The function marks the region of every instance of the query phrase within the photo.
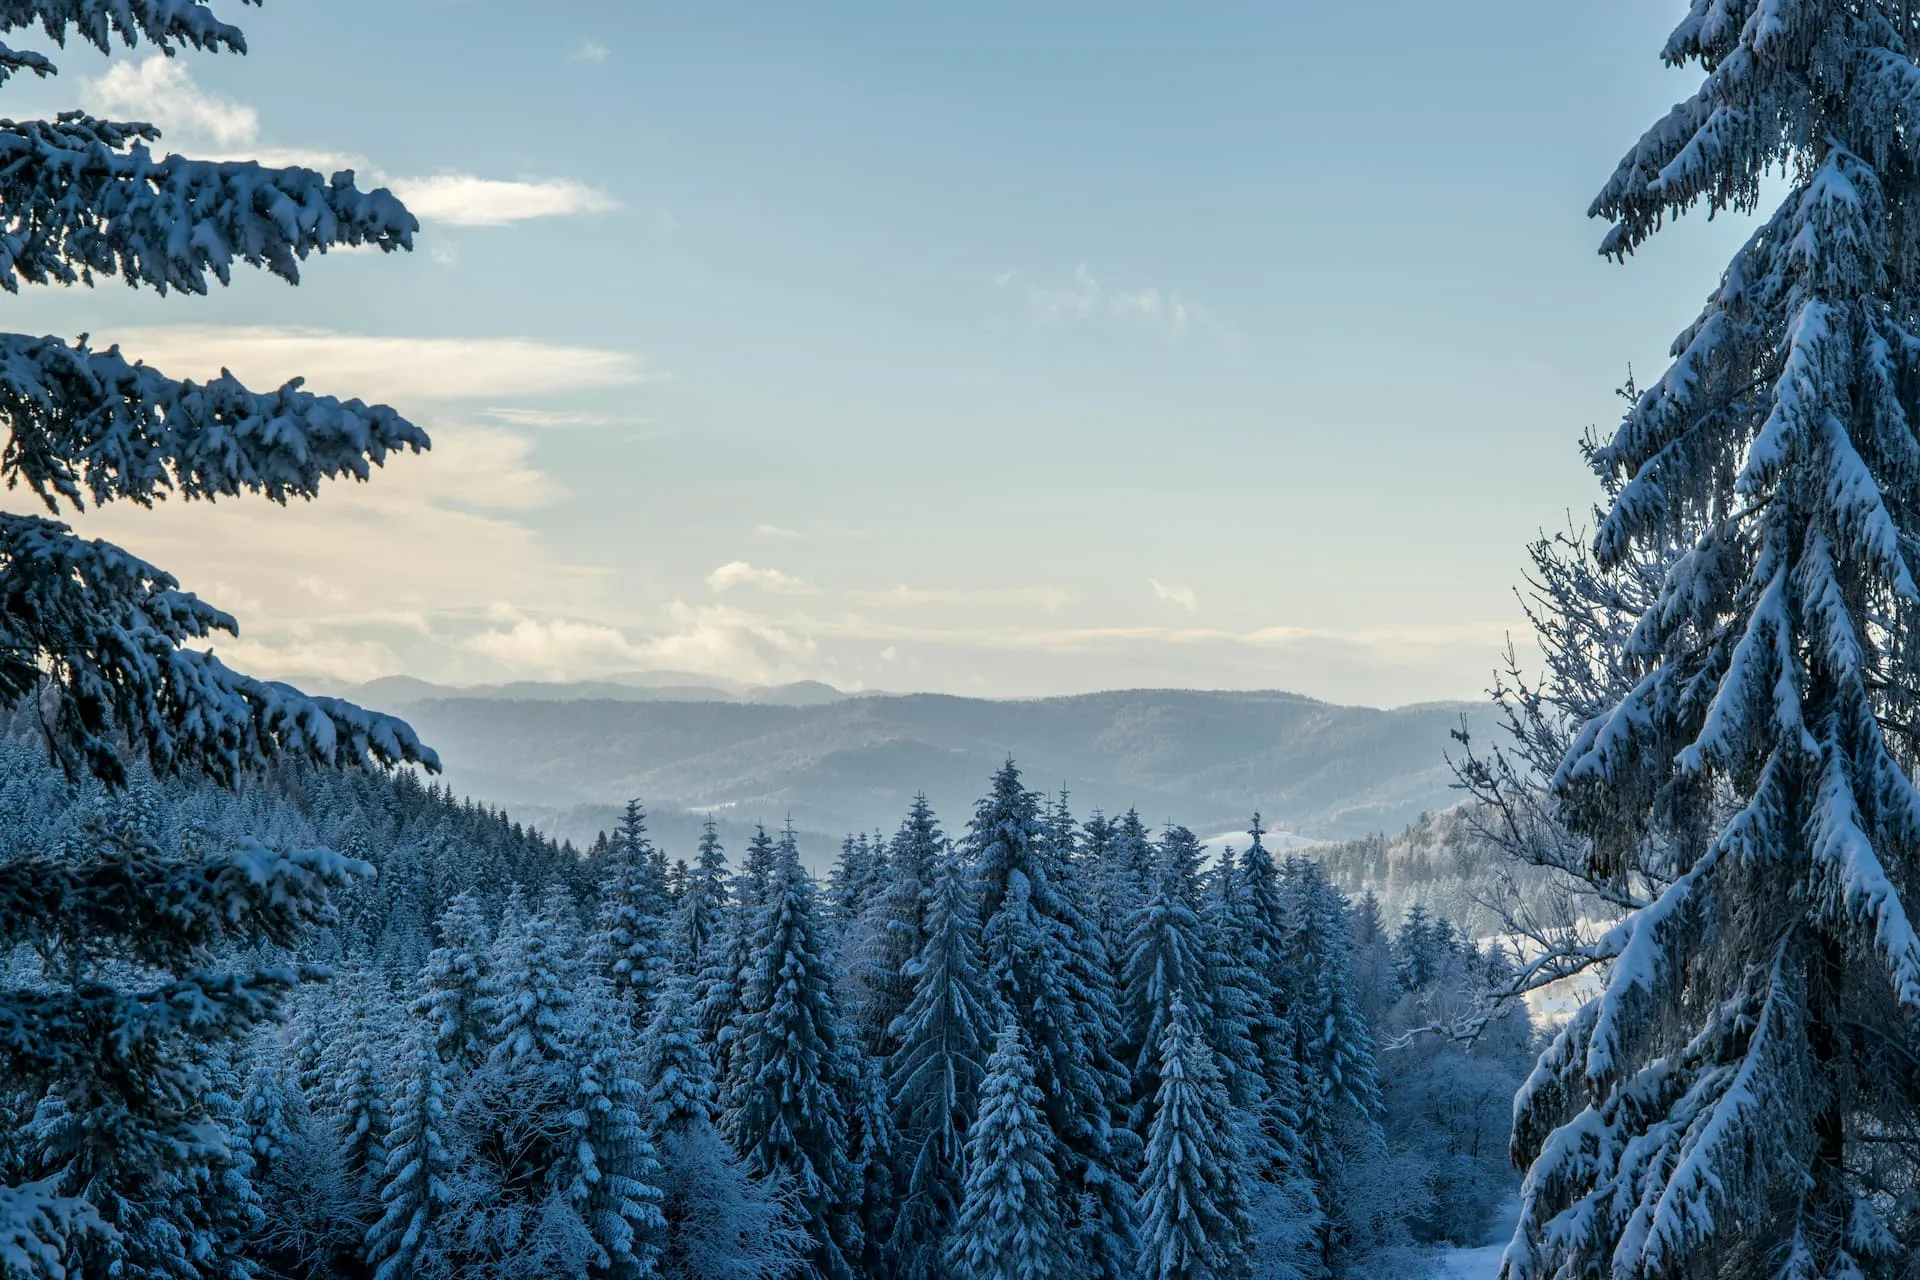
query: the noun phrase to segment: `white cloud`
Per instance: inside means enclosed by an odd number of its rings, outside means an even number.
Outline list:
[[[757,567],[747,562],[736,560],[720,566],[706,576],[707,585],[716,592],[725,592],[738,586],[750,586],[764,590],[787,593],[806,591],[806,587],[799,579],[775,569]]]
[[[831,675],[811,640],[741,610],[725,606],[694,606],[677,601],[668,607],[665,628],[637,638],[614,626],[564,617],[545,618],[516,616],[507,624],[470,636],[462,642],[464,649],[501,663],[511,672],[555,678],[576,678],[623,669],[670,669],[752,683],[779,683]],[[489,612],[514,614],[510,607]]]
[[[584,671],[605,671],[642,664],[642,651],[617,629],[603,624],[560,618],[545,620],[523,617],[504,628],[489,630],[465,639],[464,648],[500,662],[512,671],[561,678]]]
[[[82,81],[82,102],[95,114],[148,121],[168,132],[177,130],[203,136],[225,147],[254,142],[260,129],[257,109],[203,91],[193,80],[183,60],[156,54],[138,62],[123,62],[113,65],[100,78]]]
[[[454,173],[410,178],[385,175],[362,158],[333,150],[261,146],[259,110],[209,92],[196,83],[183,60],[156,53],[140,61],[116,63],[100,77],[82,82],[81,102],[95,114],[142,119],[158,126],[171,142],[176,134],[190,144],[201,144],[201,158],[217,160],[251,159],[275,167],[300,166],[328,174],[344,169],[366,170],[367,187],[388,186],[422,222],[458,226],[500,226],[535,218],[603,212],[619,207],[612,197],[585,184],[562,179],[507,181]],[[607,50],[589,42],[575,60],[603,61]]]
[[[611,196],[583,184],[566,180],[494,180],[454,172],[430,177],[389,179],[388,186],[422,222],[436,222],[451,226],[494,227],[535,218],[605,212],[619,207]]]
[[[584,63],[603,66],[609,58],[609,50],[604,44],[591,40],[585,40],[568,59],[572,63]]]
[[[226,367],[255,388],[272,387],[294,376],[306,376],[310,389],[326,393],[401,404],[413,401],[516,397],[662,380],[629,354],[602,349],[557,345],[525,339],[460,339],[388,337],[291,327],[177,325],[128,328],[94,336],[97,344],[118,340],[126,355],[146,360],[174,377],[210,378]]]
[[[788,541],[801,540],[804,536],[798,531],[780,526],[762,523],[752,526],[752,532],[761,536]]]
[[[487,416],[518,426],[553,429],[603,427],[614,424],[615,419],[604,413],[575,410],[558,410],[522,407],[493,407],[485,410]]]
[[[1175,605],[1189,612],[1197,611],[1199,605],[1197,594],[1192,587],[1178,584],[1169,584],[1150,578],[1149,584],[1155,595],[1161,601]]]

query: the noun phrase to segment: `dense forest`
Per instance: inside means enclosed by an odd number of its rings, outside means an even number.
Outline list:
[[[114,1228],[75,1245],[78,1274],[285,1276],[1293,1276],[1422,1274],[1427,1244],[1479,1238],[1515,1183],[1507,1163],[1508,1101],[1533,1056],[1533,1032],[1517,1005],[1470,1043],[1417,1032],[1510,976],[1509,959],[1419,909],[1391,928],[1372,898],[1349,902],[1309,859],[1271,857],[1256,822],[1242,849],[1212,860],[1182,827],[1150,833],[1133,813],[1075,821],[1064,799],[1029,792],[1009,762],[954,840],[921,802],[889,837],[852,836],[822,882],[806,872],[791,833],[761,832],[731,859],[713,837],[677,857],[651,843],[637,801],[618,828],[580,854],[414,779],[289,766],[247,776],[236,789],[137,774],[123,791],[67,782],[30,737],[0,742],[0,856],[135,857],[185,872],[234,847],[331,848],[351,867],[330,913],[299,938],[219,944],[203,959],[241,971],[297,970],[286,1019],[175,1062],[176,1088],[129,1106],[77,1065],[34,1090],[9,1090],[0,1168],[75,1196]],[[151,957],[91,951],[72,937],[16,946],[7,976],[16,996],[150,976]]]

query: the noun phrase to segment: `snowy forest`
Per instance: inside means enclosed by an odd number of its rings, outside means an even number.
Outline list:
[[[848,839],[822,885],[806,873],[790,835],[763,832],[731,857],[713,838],[678,858],[650,843],[639,804],[609,837],[580,854],[417,782],[298,768],[251,778],[237,789],[138,776],[123,789],[67,785],[30,740],[5,745],[0,830],[9,867],[46,856],[85,866],[134,857],[183,905],[238,848],[332,848],[355,878],[334,896],[337,918],[298,940],[224,936],[216,948],[237,983],[325,968],[331,978],[293,993],[287,1019],[173,1061],[177,1090],[167,1100],[103,1097],[82,1072],[9,1096],[5,1166],[16,1179],[117,1190],[101,1207],[118,1230],[79,1251],[81,1274],[328,1276],[572,1276],[1424,1275],[1425,1244],[1478,1238],[1515,1183],[1506,1156],[1509,1100],[1532,1058],[1532,1028],[1517,1006],[1474,1043],[1405,1036],[1510,975],[1508,958],[1419,913],[1390,930],[1369,898],[1349,903],[1305,859],[1270,856],[1255,825],[1239,851],[1211,857],[1179,826],[1151,834],[1134,814],[1076,822],[1065,801],[1028,791],[1010,762],[953,840],[922,803],[889,835]],[[128,971],[57,943],[15,952],[13,990],[40,989],[50,954],[100,980]]]
[[[304,390],[182,380],[81,338],[0,334],[0,473],[40,513],[0,512],[0,1277],[620,1277],[1278,1280],[1417,1276],[1499,1228],[1504,1280],[1911,1280],[1920,1273],[1920,937],[1905,906],[1920,890],[1920,25],[1908,0],[1692,0],[1660,56],[1699,85],[1630,148],[1589,209],[1621,263],[1686,211],[1748,217],[1754,226],[1653,383],[1626,385],[1620,425],[1583,445],[1598,488],[1591,525],[1537,540],[1521,595],[1543,665],[1510,651],[1494,682],[1501,732],[1455,735],[1459,807],[1398,847],[1461,840],[1495,857],[1447,889],[1468,913],[1341,890],[1348,855],[1269,851],[1259,817],[1226,849],[1168,820],[1076,811],[1005,763],[968,814],[905,805],[897,828],[807,850],[775,813],[741,848],[656,846],[640,799],[589,849],[557,843],[434,782],[440,757],[397,718],[232,670],[214,652],[239,624],[158,567],[65,522],[88,505],[313,499],[432,442],[399,410]],[[122,284],[161,295],[206,293],[251,266],[291,284],[327,250],[410,251],[420,224],[392,194],[340,173],[166,154],[153,126],[74,113],[0,125],[0,286]],[[0,7],[0,27],[77,45],[246,53],[245,38],[196,0],[23,0]],[[49,54],[0,47],[0,81],[55,73]],[[1529,998],[1579,993],[1536,1024]]]

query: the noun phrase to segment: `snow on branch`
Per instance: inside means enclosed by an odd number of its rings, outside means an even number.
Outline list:
[[[0,704],[37,696],[49,745],[70,774],[90,773],[115,784],[125,778],[124,751],[131,745],[161,773],[197,766],[224,780],[282,753],[333,765],[418,763],[437,770],[438,757],[402,722],[337,699],[309,697],[283,684],[261,681],[230,670],[211,653],[179,647],[218,631],[237,632],[233,618],[180,590],[172,576],[104,541],[81,539],[60,523],[41,518],[0,514]]]
[[[68,1280],[66,1245],[73,1235],[83,1232],[112,1233],[113,1229],[99,1218],[91,1205],[82,1199],[56,1194],[55,1179],[51,1178],[12,1186],[0,1185],[0,1276],[10,1280]]]
[[[248,838],[229,853],[198,859],[169,858],[142,840],[114,836],[89,857],[60,854],[18,856],[0,863],[0,949],[30,941],[44,948],[86,947],[159,969],[208,964],[220,942],[263,941],[291,947],[307,928],[334,921],[329,891],[373,870],[368,864],[324,849],[277,851]],[[128,912],[128,902],[142,902],[139,912]]]
[[[188,47],[208,51],[246,52],[245,40],[239,29],[218,20],[206,5],[195,0],[0,0],[0,30],[17,30],[37,26],[55,42],[64,45],[69,32],[104,53],[111,52],[114,36],[130,48],[144,38],[164,50]],[[240,0],[244,3],[258,4],[261,0]]]
[[[417,221],[390,192],[357,190],[350,170],[326,178],[305,167],[268,168],[254,162],[206,162],[172,156],[156,160],[147,145],[160,135],[151,125],[100,121],[81,112],[64,112],[54,121],[0,121],[0,201],[9,213],[0,235],[0,287],[17,292],[20,283],[93,283],[96,277],[117,277],[132,285],[205,294],[209,275],[226,285],[236,259],[297,283],[299,260],[333,245],[373,245],[385,251],[411,247]]]
[[[97,505],[122,497],[145,505],[169,491],[207,500],[254,490],[277,502],[315,496],[322,480],[347,475],[363,481],[392,451],[428,449],[427,434],[390,408],[303,392],[297,379],[271,393],[255,393],[227,373],[205,384],[171,379],[143,363],[127,361],[116,347],[97,352],[83,338],[70,345],[58,338],[0,334],[0,420],[11,428],[0,465],[10,484],[23,483],[54,510],[61,499],[80,506],[84,495]]]

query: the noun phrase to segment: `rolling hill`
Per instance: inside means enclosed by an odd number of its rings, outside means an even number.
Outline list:
[[[915,791],[925,790],[950,829],[959,829],[991,771],[1012,755],[1039,790],[1069,789],[1077,813],[1137,806],[1149,823],[1181,822],[1204,835],[1238,828],[1256,808],[1273,828],[1325,840],[1400,829],[1419,814],[1454,803],[1444,752],[1463,715],[1481,732],[1490,719],[1478,704],[1436,703],[1387,710],[1337,706],[1290,693],[1132,690],[1030,700],[989,700],[926,694],[845,695],[821,685],[765,690],[705,688],[685,683],[516,686],[460,690],[395,679],[341,692],[406,716],[441,753],[453,788],[499,804],[561,836],[580,839],[609,824],[613,807],[627,796],[642,796],[656,815],[656,828],[678,851],[701,814],[711,812],[727,826],[792,819],[804,832],[892,829]]]

